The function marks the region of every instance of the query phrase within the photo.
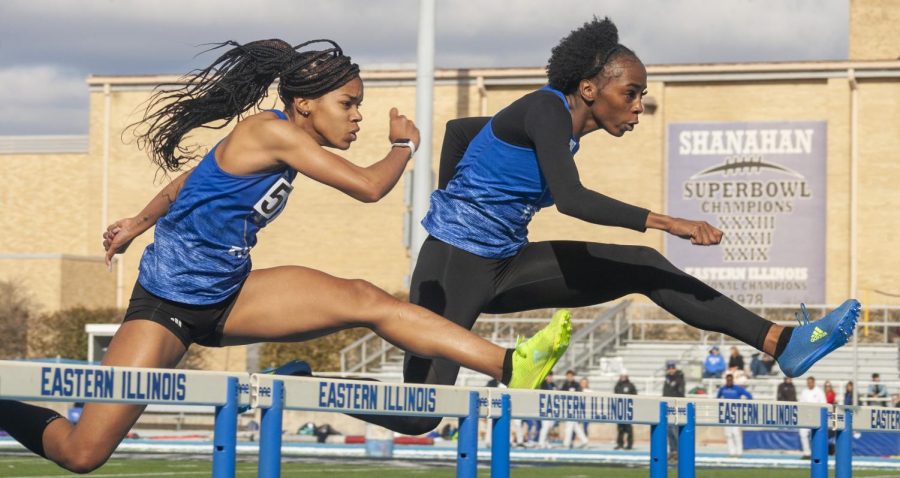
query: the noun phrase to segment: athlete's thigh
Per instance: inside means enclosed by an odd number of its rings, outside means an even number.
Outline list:
[[[410,301],[428,309],[467,329],[471,330],[483,308],[493,297],[497,261],[479,257],[429,236],[422,246],[411,281],[410,292]],[[458,375],[459,365],[448,360],[422,358],[407,352],[404,361],[404,381],[413,383],[454,384]]]
[[[231,345],[253,343],[263,341],[304,341],[347,328],[368,325],[390,313],[390,306],[399,302],[388,294],[363,280],[338,278],[317,270],[299,266],[283,266],[253,271],[247,278],[224,324],[222,345]]]
[[[493,298],[495,289],[496,275],[499,269],[498,261],[479,257],[433,238],[428,238],[421,249],[412,278],[410,288],[410,301],[448,319],[467,329],[471,329],[482,310]]]
[[[496,313],[505,313],[542,308],[559,307],[578,307],[603,303],[643,289],[644,276],[650,271],[648,264],[652,263],[658,253],[647,247],[574,241],[544,241],[527,244],[509,263],[497,288],[497,295],[485,310]]]
[[[102,365],[113,366],[154,368],[174,368],[183,356],[186,350],[180,339],[163,326],[148,320],[133,319],[123,323],[115,334],[103,359]],[[71,429],[68,442],[100,454],[112,452],[134,424],[144,409],[145,405],[87,403],[77,425]]]

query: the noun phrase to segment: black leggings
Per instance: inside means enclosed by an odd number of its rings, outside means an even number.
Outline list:
[[[654,249],[648,247],[567,241],[530,242],[513,257],[498,260],[479,257],[429,236],[424,243],[412,278],[410,300],[470,330],[481,313],[509,313],[542,308],[579,307],[604,303],[635,292],[645,295],[662,308],[693,327],[729,335],[761,350],[767,333],[772,323],[751,312],[692,276],[678,269]],[[406,354],[403,379],[408,383],[455,384],[459,369],[459,364],[440,359],[432,360]],[[384,417],[389,419],[378,424],[405,434],[422,434],[436,427],[440,419],[405,417]]]

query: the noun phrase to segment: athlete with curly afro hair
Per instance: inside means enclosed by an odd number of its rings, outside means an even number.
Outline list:
[[[586,188],[580,181],[574,158],[582,136],[601,129],[618,138],[635,129],[644,110],[642,102],[647,86],[647,71],[636,53],[620,43],[616,26],[608,19],[594,18],[562,39],[553,50],[547,66],[548,85],[517,100],[491,118],[466,118],[448,122],[441,159],[438,190],[434,192],[423,225],[430,234],[421,249],[411,283],[411,300],[471,330],[480,313],[513,313],[532,309],[586,306],[604,303],[634,293],[642,294],[690,326],[727,334],[777,358],[784,374],[797,377],[819,359],[845,343],[854,330],[859,310],[858,302],[850,300],[820,321],[795,328],[780,326],[749,311],[717,291],[671,264],[661,253],[649,247],[574,241],[528,242],[527,227],[537,210],[554,204],[564,214],[599,225],[622,227],[642,232],[649,228],[661,230],[701,246],[713,246],[721,241],[723,232],[706,222],[666,216],[612,198]],[[460,367],[448,361],[424,358],[411,353],[406,356],[404,373],[406,382],[452,385]],[[436,420],[395,417],[378,423],[409,435],[425,432],[437,425]],[[822,329],[825,340],[810,341],[816,326]]]

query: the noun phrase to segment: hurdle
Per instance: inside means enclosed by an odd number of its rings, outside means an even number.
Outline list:
[[[693,478],[695,474],[695,426],[735,426],[753,428],[812,428],[811,465],[811,478],[827,478],[828,470],[828,449],[829,405],[804,403],[749,400],[697,399],[676,399],[675,423],[679,426],[678,478]],[[682,437],[687,441],[683,445]]]
[[[177,404],[215,407],[215,426],[213,444],[213,478],[233,477],[235,473],[237,416],[239,407],[250,405],[250,376],[246,373],[218,372],[83,365],[74,365],[13,361],[0,361],[0,398],[28,401],[86,402],[146,404]]]
[[[460,419],[457,455],[457,476],[464,478],[476,477],[477,471],[477,436],[479,412],[479,393],[474,390],[450,386],[401,384],[353,380],[330,379],[311,377],[292,377],[263,374],[252,374],[250,378],[252,390],[251,406],[262,409],[260,436],[258,476],[268,478],[281,476],[281,448],[282,418],[284,410],[322,411],[360,415],[369,414],[432,417],[456,417]]]
[[[896,433],[900,432],[900,409],[887,407],[851,406],[838,406],[834,413],[834,427],[836,431],[835,472],[835,478],[852,478],[852,436],[854,431],[859,431]]]
[[[651,427],[651,448],[649,460],[650,478],[663,478],[667,477],[667,427],[670,410],[667,402],[658,398],[585,392],[573,392],[544,390],[486,389],[487,399],[482,399],[483,407],[489,408],[480,415],[493,419],[491,451],[491,478],[507,478],[510,472],[510,455],[509,442],[510,418],[525,419],[647,425]]]

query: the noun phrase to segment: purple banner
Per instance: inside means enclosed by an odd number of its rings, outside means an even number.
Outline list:
[[[666,255],[675,264],[740,303],[746,305],[793,304],[800,302],[822,304],[825,300],[826,180],[826,123],[822,121],[794,122],[677,123],[668,125],[668,180],[667,213],[672,216],[706,221],[725,232],[721,244],[713,247],[693,246],[690,241],[666,235]]]

